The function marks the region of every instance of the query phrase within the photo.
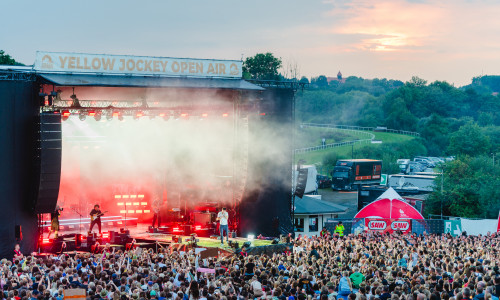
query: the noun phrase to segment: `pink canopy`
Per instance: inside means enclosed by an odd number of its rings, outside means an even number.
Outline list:
[[[356,214],[354,218],[370,218],[393,219],[424,219],[420,212],[413,207],[409,204],[403,201],[401,197],[391,188],[390,188],[385,192],[376,200],[363,208]]]

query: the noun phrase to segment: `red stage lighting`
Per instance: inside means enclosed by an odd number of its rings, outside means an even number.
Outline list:
[[[173,232],[181,232],[180,228],[178,227],[174,227],[173,230]]]
[[[112,117],[118,117],[119,116],[119,112],[118,111],[114,111],[112,114]]]
[[[71,115],[70,111],[66,110],[65,109],[62,113],[62,116],[65,117],[69,117]]]
[[[166,115],[167,114],[163,112],[159,114],[159,117],[165,117]]]
[[[224,113],[223,112],[222,117],[227,117],[230,115],[228,113]]]
[[[260,113],[261,116],[265,116],[267,114],[265,113]]]
[[[43,238],[42,240],[42,244],[46,244],[50,243],[50,239],[48,238]]]
[[[102,233],[102,238],[105,239],[109,239],[110,235],[110,233],[109,232],[106,232]]]
[[[143,116],[144,116],[143,112],[137,112],[136,115],[137,118],[139,118]]]
[[[94,117],[96,114],[96,112],[92,110],[88,112],[88,116]]]
[[[183,118],[188,118],[189,115],[186,113],[181,113],[180,117],[181,116]]]
[[[196,225],[195,228],[195,230],[198,230],[196,231],[201,230],[201,225]]]
[[[201,116],[201,117],[206,118],[208,117],[208,113],[203,113]]]

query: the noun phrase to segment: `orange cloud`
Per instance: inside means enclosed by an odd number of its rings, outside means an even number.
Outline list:
[[[403,0],[389,1],[371,1],[355,0],[357,1],[344,2],[344,5],[335,7],[326,14],[341,20],[336,21],[331,33],[350,35],[359,35],[360,38],[357,43],[351,45],[354,49],[363,50],[378,51],[415,50],[416,48],[424,46],[436,38],[436,34],[440,31],[436,26],[440,21],[446,18],[448,13],[444,7],[432,3],[412,3]]]

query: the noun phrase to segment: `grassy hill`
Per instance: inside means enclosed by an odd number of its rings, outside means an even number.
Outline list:
[[[372,144],[370,143],[356,144],[352,147],[349,145],[334,148],[311,152],[298,154],[295,155],[295,161],[304,160],[308,164],[319,164],[323,162],[324,157],[332,153],[336,154],[340,157],[346,157],[351,158],[351,153],[353,152],[355,158],[369,158],[367,157],[360,157],[356,150],[366,146],[375,147],[380,147],[385,143],[404,143],[416,139],[412,136],[382,132],[369,132],[375,135],[375,140],[383,142],[380,144]],[[317,128],[306,128],[308,129],[303,129],[296,135],[296,142],[303,136],[308,134],[306,133],[310,130],[309,140],[315,140],[314,138],[318,132]],[[363,139],[367,137],[340,130],[333,129],[321,129],[324,130],[329,130],[335,132],[343,132],[345,135],[343,141],[347,141],[357,139]],[[319,138],[319,143],[309,144],[303,147],[317,146],[321,144],[321,138]],[[303,144],[306,140],[302,140]]]

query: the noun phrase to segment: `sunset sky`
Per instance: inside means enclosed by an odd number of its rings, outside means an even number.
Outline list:
[[[472,77],[484,74],[500,74],[500,0],[452,0],[448,1],[404,0],[327,0],[323,1],[271,0],[238,1],[232,0],[190,1],[32,1],[3,1],[0,13],[0,48],[25,64],[33,64],[36,50],[203,58],[240,59],[261,52],[272,52],[286,63],[297,63],[301,74],[308,77],[321,75],[334,76],[340,69],[345,76],[353,75],[368,78],[391,78],[406,81],[415,75],[428,80],[445,80],[458,86],[469,83]]]

